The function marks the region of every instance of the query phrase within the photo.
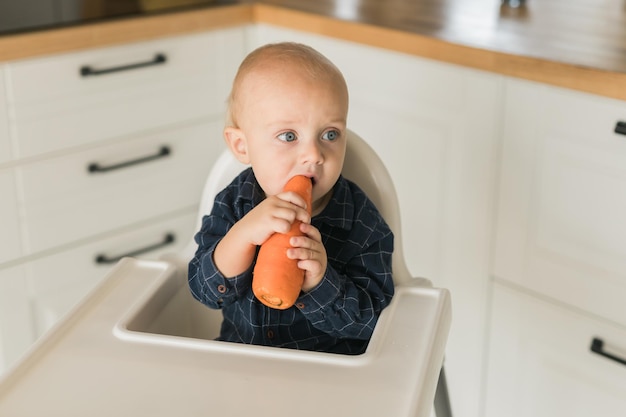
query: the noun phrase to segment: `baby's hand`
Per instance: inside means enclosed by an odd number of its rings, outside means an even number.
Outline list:
[[[217,268],[225,277],[233,277],[244,272],[253,262],[257,246],[263,244],[274,232],[284,233],[288,232],[293,222],[297,219],[305,223],[310,223],[310,217],[305,208],[306,202],[297,194],[293,192],[284,192],[274,196],[268,197],[233,225],[216,247],[213,255],[213,259]]]
[[[304,223],[309,223],[311,219],[306,209],[306,202],[296,192],[284,192],[277,195],[268,197],[240,220],[237,225],[240,232],[246,234],[249,243],[255,245],[261,245],[274,233],[285,233],[289,231],[293,222],[297,219]]]
[[[290,242],[292,246],[287,252],[288,259],[299,259],[298,267],[305,271],[304,282],[301,291],[308,292],[320,283],[324,276],[327,266],[327,255],[321,237],[319,230],[307,222],[301,224],[300,229],[304,236],[291,237]]]

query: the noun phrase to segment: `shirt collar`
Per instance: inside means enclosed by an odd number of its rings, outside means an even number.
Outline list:
[[[258,183],[254,174],[251,168],[247,168],[242,174],[243,179],[240,191],[238,198],[244,200],[248,201],[252,203],[252,207],[254,207],[264,200],[265,196],[264,192]]]

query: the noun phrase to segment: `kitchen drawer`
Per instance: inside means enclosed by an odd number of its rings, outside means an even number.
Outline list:
[[[8,113],[7,104],[6,106],[7,99],[5,91],[4,74],[4,70],[3,66],[0,66],[0,164],[9,160],[12,159],[9,134]]]
[[[177,37],[18,62],[7,65],[11,102],[15,116],[15,128],[20,158],[160,127],[208,116],[223,114],[228,89],[223,80],[231,78],[226,75],[240,61],[244,47],[242,30],[235,28],[216,32]],[[158,55],[165,56],[165,62],[97,75],[81,76],[81,68],[90,67],[97,71],[152,62]]]
[[[606,322],[516,291],[496,283],[494,294],[486,399],[486,417],[552,417],[557,416],[580,417],[596,416],[611,417],[622,417],[626,408],[626,366],[590,350],[593,338],[600,338],[604,343],[603,351],[626,360],[626,328]]]
[[[221,135],[222,122],[197,124],[121,141],[96,148],[24,165],[17,168],[23,188],[23,214],[27,252],[34,253],[141,222],[146,222],[152,219],[184,208],[195,207],[199,201],[205,179],[214,161],[225,146]],[[145,158],[149,160],[102,172],[89,172],[90,167],[104,170]],[[166,156],[160,152],[165,148],[170,151]]]
[[[618,121],[626,120],[626,102],[603,98],[510,79],[507,86],[505,124],[494,265],[495,275],[556,299],[622,324],[626,324],[624,297],[626,293],[626,191],[626,136],[613,132]]]
[[[73,249],[39,259],[26,265],[27,275],[32,302],[34,333],[37,337],[48,329],[102,279],[111,267],[116,264],[116,258],[152,247],[154,248],[133,257],[156,259],[164,254],[180,251],[193,237],[197,210],[194,208],[171,218],[145,226],[131,229],[111,237],[92,242]],[[167,243],[166,236],[173,236],[173,241]],[[107,262],[103,262],[101,258],[107,258]]]
[[[0,265],[4,262],[22,255],[22,248],[19,230],[17,197],[16,195],[14,175],[12,170],[8,169],[0,169],[0,251]]]

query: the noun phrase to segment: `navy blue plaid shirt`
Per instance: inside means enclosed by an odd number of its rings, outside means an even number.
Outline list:
[[[256,300],[251,287],[253,265],[245,272],[234,277],[224,277],[213,263],[213,253],[217,244],[232,226],[266,197],[249,167],[235,178],[232,183],[217,195],[210,215],[204,217],[201,229],[195,237],[199,247],[189,266],[189,286],[194,297],[209,307],[223,310],[223,320],[219,340],[252,344],[348,354],[359,354],[364,352],[380,313],[389,304],[394,292],[391,267],[393,247],[393,234],[373,204],[358,186],[341,176],[336,184],[331,200],[323,211],[312,219],[312,224],[320,231],[328,259],[328,266],[324,277],[320,284],[307,293],[302,292],[293,307],[283,310],[271,309]]]

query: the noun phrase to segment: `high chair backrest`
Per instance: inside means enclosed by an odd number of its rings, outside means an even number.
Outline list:
[[[347,148],[342,174],[360,187],[374,203],[394,233],[393,277],[396,285],[406,284],[412,280],[404,259],[402,244],[400,214],[396,192],[391,178],[383,162],[373,149],[360,137],[352,131],[348,131]],[[195,231],[199,230],[204,215],[210,213],[216,194],[229,184],[246,166],[237,161],[230,151],[226,150],[217,160],[208,177],[205,185],[200,205]],[[193,240],[185,249],[182,255],[188,259],[192,258],[197,246]]]

